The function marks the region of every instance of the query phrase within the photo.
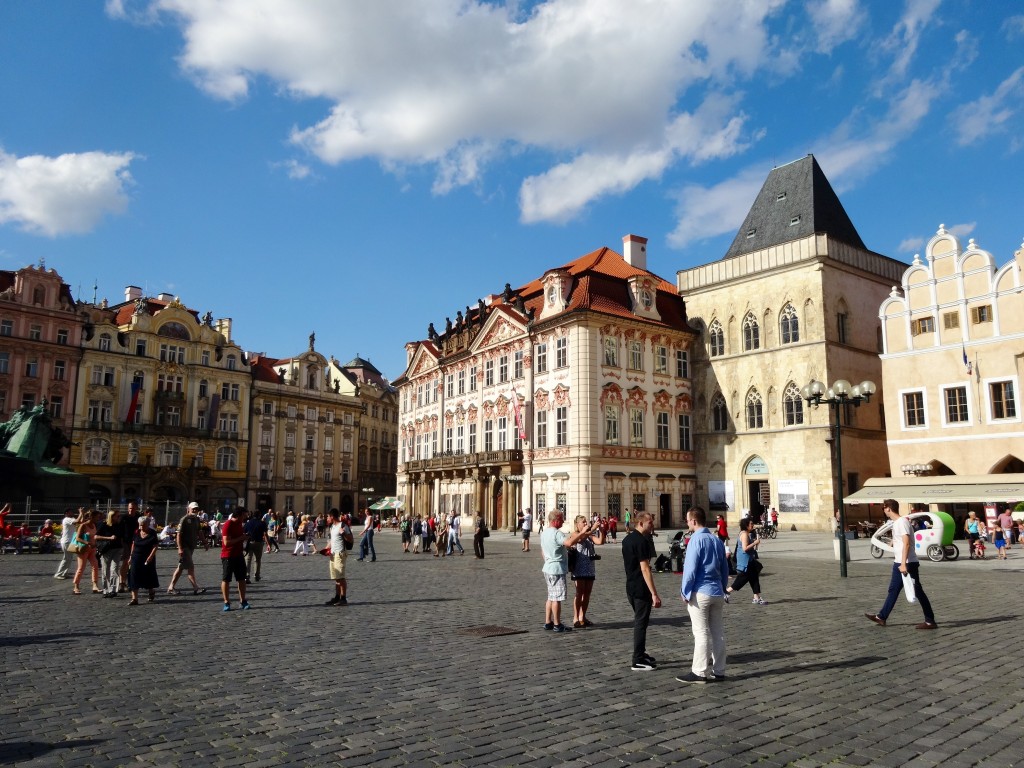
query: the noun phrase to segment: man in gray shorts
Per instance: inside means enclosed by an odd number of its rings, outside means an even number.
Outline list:
[[[201,521],[198,514],[199,506],[196,502],[189,502],[185,516],[180,521],[176,538],[179,557],[179,563],[172,576],[168,589],[168,594],[180,594],[174,587],[183,573],[187,572],[188,578],[192,585],[194,595],[205,594],[206,588],[200,588],[196,580],[193,554],[199,542],[201,525]]]

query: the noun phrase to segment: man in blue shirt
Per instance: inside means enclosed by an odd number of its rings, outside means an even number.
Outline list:
[[[689,673],[676,677],[677,681],[687,683],[701,683],[725,680],[726,651],[723,618],[723,610],[729,573],[726,553],[723,543],[706,526],[706,512],[700,507],[693,507],[687,513],[687,523],[692,535],[687,545],[680,593],[686,602],[695,642],[692,668]]]

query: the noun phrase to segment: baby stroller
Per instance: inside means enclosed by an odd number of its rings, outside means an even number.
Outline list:
[[[685,552],[688,539],[685,531],[679,531],[675,535],[670,543],[669,556],[670,569],[676,573],[682,573],[685,556]]]
[[[971,544],[971,548],[970,559],[985,559],[986,555],[986,551],[985,542],[983,537],[980,537]]]

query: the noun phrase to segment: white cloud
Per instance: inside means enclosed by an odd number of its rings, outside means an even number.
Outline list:
[[[946,228],[946,231],[959,238],[965,237],[973,233],[976,228],[976,222],[972,222],[968,223],[963,223],[950,226]]]
[[[887,81],[902,79],[906,74],[915,55],[923,32],[931,21],[942,0],[906,0],[904,13],[887,38],[881,43],[881,47],[895,54]]]
[[[837,46],[856,37],[867,17],[857,0],[819,0],[815,2],[810,2],[807,7],[815,35],[815,51],[822,53],[829,53]]]
[[[1020,67],[1000,83],[994,92],[966,104],[956,110],[953,120],[958,142],[962,146],[972,144],[990,135],[1006,132],[1010,127],[1010,121],[1024,108],[1024,67]]]
[[[896,249],[898,253],[918,253],[924,245],[926,241],[924,237],[909,237],[900,242]]]
[[[125,188],[133,182],[128,168],[136,156],[131,153],[90,152],[49,157],[37,155],[17,157],[0,150],[0,224],[14,224],[26,231],[52,237],[69,234],[80,234],[92,231],[106,214],[121,214],[128,204]]]
[[[325,3],[312,0],[221,0],[152,0],[139,7],[128,0],[108,0],[108,11],[113,17],[133,19],[169,18],[182,27],[185,43],[178,62],[196,84],[217,99],[244,100],[261,77],[292,97],[327,100],[332,106],[319,122],[294,128],[290,140],[330,165],[370,157],[389,169],[428,164],[437,172],[432,190],[439,195],[477,181],[492,161],[523,148],[538,149],[557,158],[548,172],[553,182],[562,176],[587,177],[589,167],[608,167],[623,160],[629,167],[588,195],[582,188],[571,190],[578,202],[551,212],[555,218],[580,209],[595,196],[625,190],[683,158],[697,162],[741,149],[736,133],[744,120],[737,110],[715,114],[716,124],[700,124],[700,137],[716,143],[704,152],[686,148],[687,115],[706,99],[703,88],[726,94],[760,70],[777,70],[782,58],[766,28],[769,17],[785,4],[783,0],[747,1],[722,14],[719,0],[548,0],[538,3],[473,0],[376,0],[364,3]],[[543,172],[524,185],[526,202],[548,180]],[[823,19],[840,13],[847,2],[835,0],[819,9]],[[523,219],[541,220],[550,206],[541,203]]]
[[[313,174],[312,169],[306,164],[300,162],[294,159],[287,160],[271,164],[271,168],[283,168],[289,179],[300,180],[310,178]]]
[[[693,184],[684,186],[678,194],[677,225],[667,238],[671,246],[681,248],[693,242],[736,231],[763,184],[769,169],[761,166],[752,166],[734,177],[709,187]]]
[[[641,149],[623,154],[603,154],[585,153],[544,173],[524,180],[520,192],[520,205],[523,222],[549,221],[563,222],[578,214],[588,202],[609,194],[627,191],[643,181],[659,177],[665,169],[681,158],[696,163],[732,156],[746,148],[740,136],[744,115],[731,116],[735,106],[731,100],[712,95],[696,113],[679,115],[667,126],[662,144],[655,149]]]
[[[1003,23],[1002,28],[1009,40],[1013,40],[1019,38],[1024,37],[1024,15],[1017,15],[1006,18]]]

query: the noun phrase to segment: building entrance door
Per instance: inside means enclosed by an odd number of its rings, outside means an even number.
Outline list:
[[[760,523],[763,515],[768,508],[770,501],[770,485],[768,481],[762,480],[748,480],[748,495],[750,502],[750,516],[755,522]]]
[[[661,494],[659,498],[659,528],[663,529],[667,529],[671,527],[671,494]]]

